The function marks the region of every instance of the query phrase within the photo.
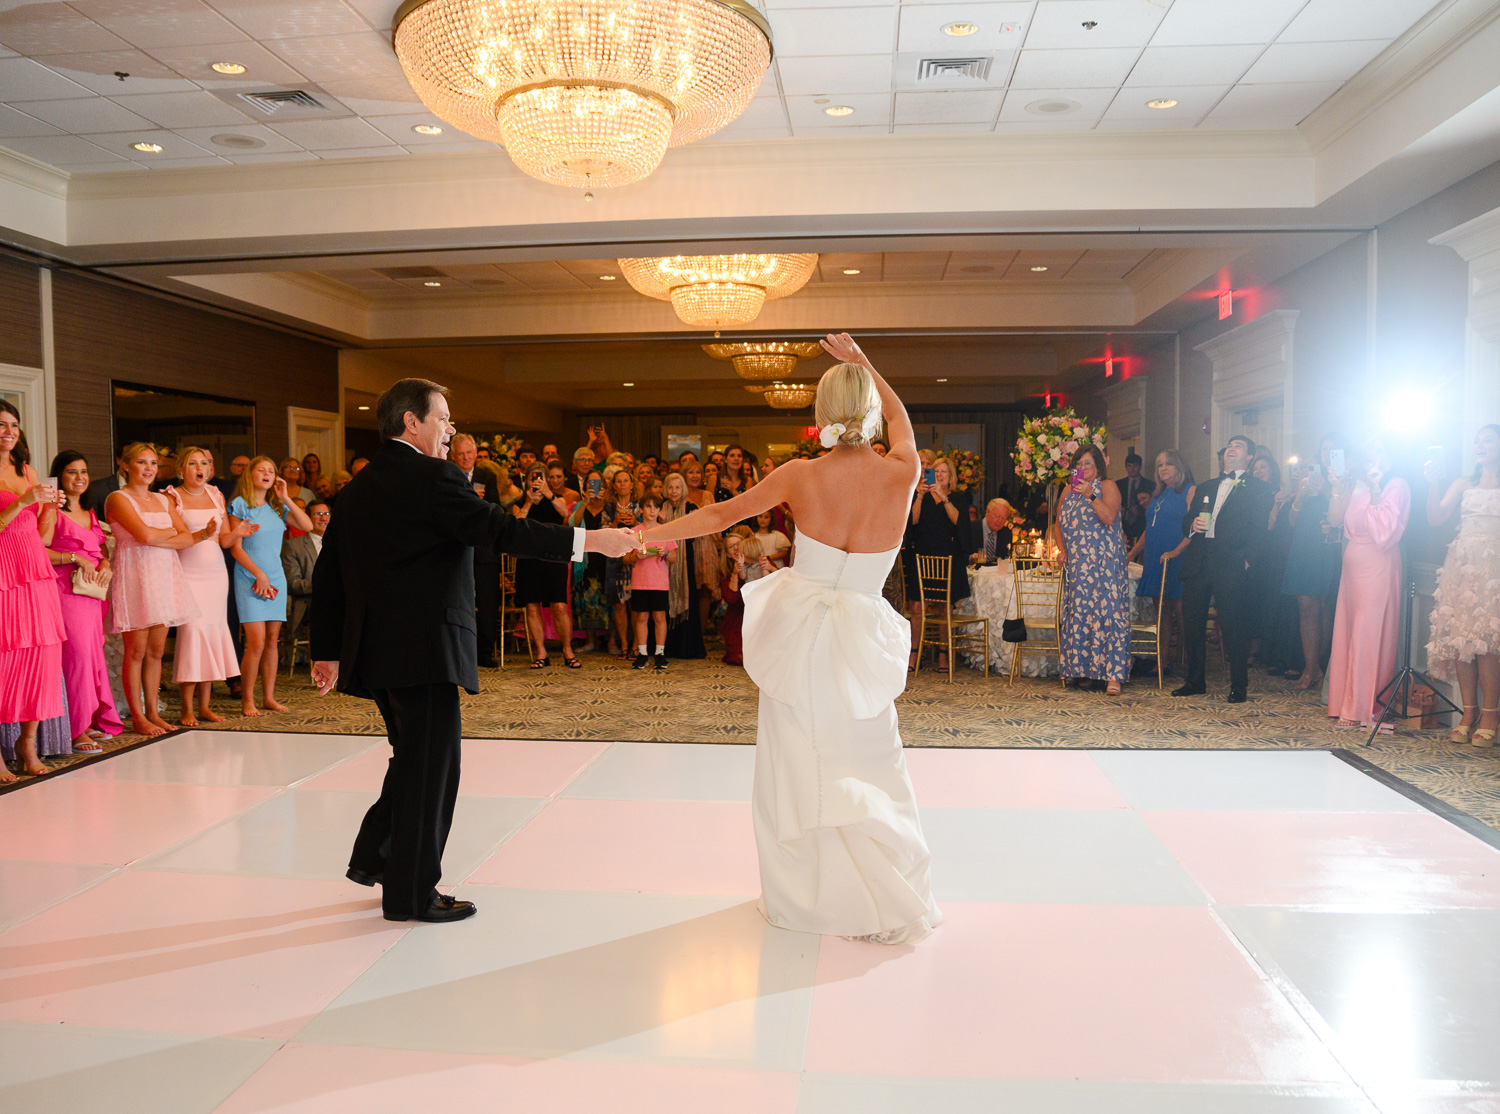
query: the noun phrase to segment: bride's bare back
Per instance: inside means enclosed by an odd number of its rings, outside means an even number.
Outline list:
[[[765,480],[731,500],[711,505],[646,531],[646,543],[695,537],[720,531],[783,503],[789,504],[798,530],[829,546],[855,553],[877,553],[899,548],[910,513],[911,498],[920,471],[912,426],[903,404],[847,334],[831,335],[821,343],[838,361],[865,365],[874,379],[887,429],[889,453],[883,458],[867,445],[838,445],[827,456],[812,460],[793,460],[773,470]]]

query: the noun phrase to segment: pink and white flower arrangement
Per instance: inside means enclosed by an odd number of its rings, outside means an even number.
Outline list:
[[[1070,473],[1070,460],[1080,446],[1091,443],[1103,452],[1108,432],[1103,424],[1092,426],[1077,416],[1072,407],[1059,410],[1053,410],[1039,417],[1026,420],[1018,437],[1015,448],[1015,473],[1026,485],[1041,486],[1066,480]]]

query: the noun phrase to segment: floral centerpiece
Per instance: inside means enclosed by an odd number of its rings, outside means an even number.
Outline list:
[[[517,459],[523,440],[518,436],[506,436],[497,434],[487,442],[481,442],[490,450],[492,461],[506,473],[513,473],[517,466]]]
[[[803,459],[814,459],[822,447],[817,437],[799,439],[794,453],[795,457]]]
[[[1039,486],[1065,481],[1071,473],[1071,457],[1081,446],[1091,443],[1102,452],[1107,441],[1107,431],[1103,424],[1092,426],[1077,416],[1072,407],[1060,410],[1054,410],[1024,423],[1015,447],[1015,473],[1026,485]]]
[[[947,451],[946,456],[953,466],[956,490],[963,491],[981,487],[984,477],[983,463],[978,455],[970,451],[961,449],[955,449]]]

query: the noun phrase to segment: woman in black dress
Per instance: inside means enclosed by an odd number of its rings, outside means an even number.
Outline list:
[[[952,491],[953,469],[947,458],[937,457],[929,469],[925,469],[916,489],[902,553],[907,579],[907,597],[911,604],[913,645],[910,667],[914,668],[919,648],[915,641],[920,637],[922,606],[916,556],[946,556],[951,558],[949,580],[950,600],[954,605],[970,596],[966,564],[968,555],[972,550],[966,500]],[[946,668],[946,653],[939,656],[939,668]],[[933,482],[926,482],[929,471]]]
[[[569,603],[569,583],[571,567],[568,563],[521,557],[516,562],[514,602],[525,606],[527,626],[536,655],[530,667],[538,670],[550,664],[545,643],[541,607],[545,605],[552,607],[555,631],[561,642],[565,664],[571,669],[581,668],[581,663],[572,652],[572,620]],[[516,517],[545,523],[564,524],[568,509],[566,500],[550,491],[545,470],[535,465],[527,474],[524,498],[514,507]]]

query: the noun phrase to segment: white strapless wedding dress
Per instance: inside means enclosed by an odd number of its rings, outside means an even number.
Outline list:
[[[757,747],[752,805],[762,884],[761,912],[771,924],[789,929],[908,945],[926,937],[942,920],[931,894],[930,859],[905,765],[894,702],[906,685],[910,624],[893,610],[880,593],[899,550],[877,553],[846,553],[798,532],[794,565],[744,586],[743,656],[746,670],[760,688]]]

